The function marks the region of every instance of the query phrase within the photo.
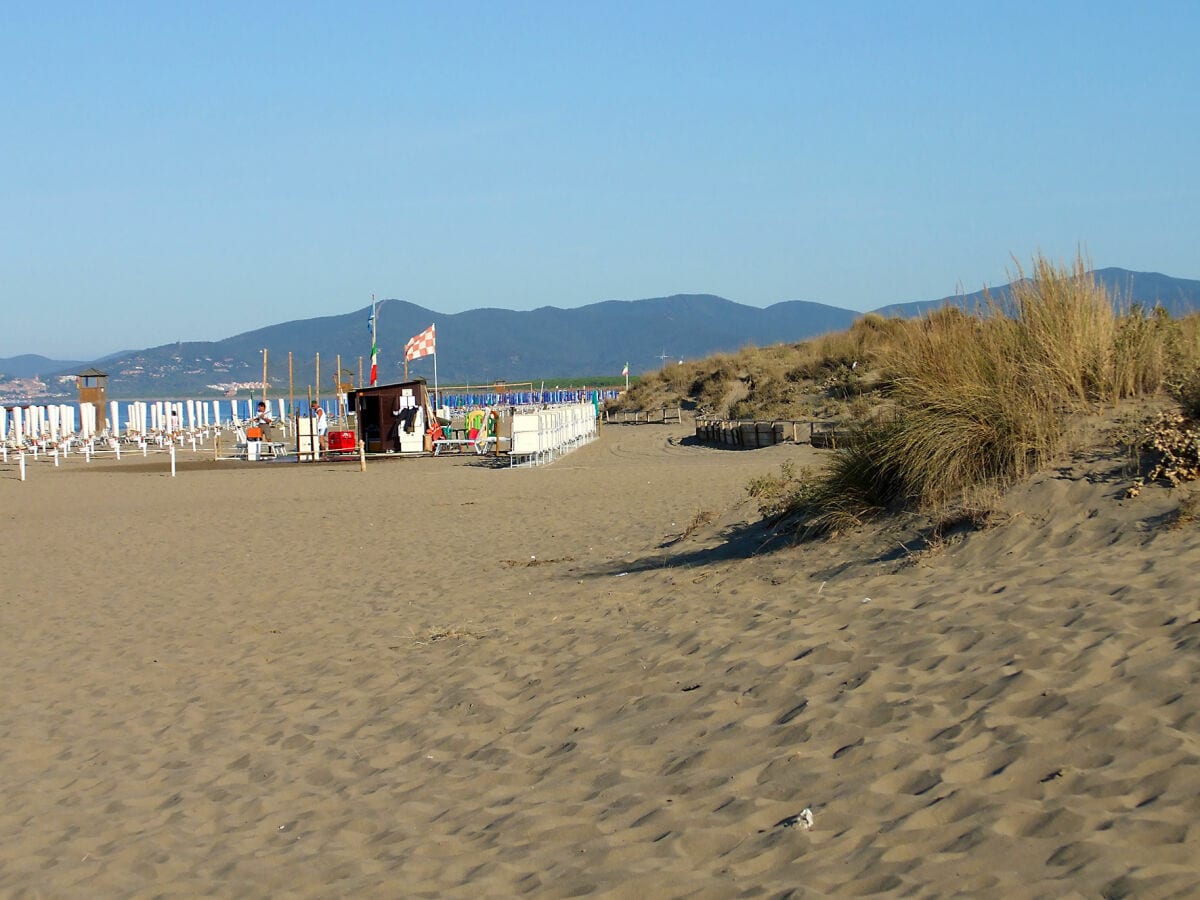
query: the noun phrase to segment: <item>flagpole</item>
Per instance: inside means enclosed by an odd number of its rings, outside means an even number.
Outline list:
[[[436,344],[435,342],[435,349],[433,354],[434,382],[434,397],[435,403],[434,402],[435,415],[438,405],[438,385]]]
[[[374,292],[372,295],[372,313],[371,317],[372,335],[371,385],[375,386],[377,382],[377,306]]]

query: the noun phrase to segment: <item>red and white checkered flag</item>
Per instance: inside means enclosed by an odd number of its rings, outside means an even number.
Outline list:
[[[405,346],[405,360],[410,361],[436,353],[435,344],[435,325],[431,324],[429,328],[409,340]]]

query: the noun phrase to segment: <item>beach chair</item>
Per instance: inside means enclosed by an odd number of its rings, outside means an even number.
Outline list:
[[[252,453],[250,446],[252,442],[245,427],[238,425],[235,429],[235,440],[233,457],[246,459],[257,458],[257,445]],[[257,440],[253,442],[257,444]]]
[[[511,422],[511,441],[509,457],[510,466],[534,465],[540,462],[542,449],[539,412],[513,414]]]

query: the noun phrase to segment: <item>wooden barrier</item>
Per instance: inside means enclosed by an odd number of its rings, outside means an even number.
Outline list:
[[[695,435],[700,442],[738,448],[750,449],[771,446],[782,443],[810,443],[813,447],[834,448],[845,442],[846,432],[841,423],[791,420],[759,421],[696,418]]]
[[[666,424],[670,422],[682,424],[682,407],[678,405],[666,405],[645,410],[620,410],[612,411],[604,410],[604,420],[606,424]]]

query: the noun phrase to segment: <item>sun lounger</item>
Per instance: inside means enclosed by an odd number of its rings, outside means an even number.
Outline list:
[[[468,438],[444,438],[433,441],[433,448],[434,456],[439,456],[443,449],[456,448],[460,451],[469,447],[473,449],[476,454],[482,454],[486,452],[490,443],[495,441],[493,437],[472,439]]]

